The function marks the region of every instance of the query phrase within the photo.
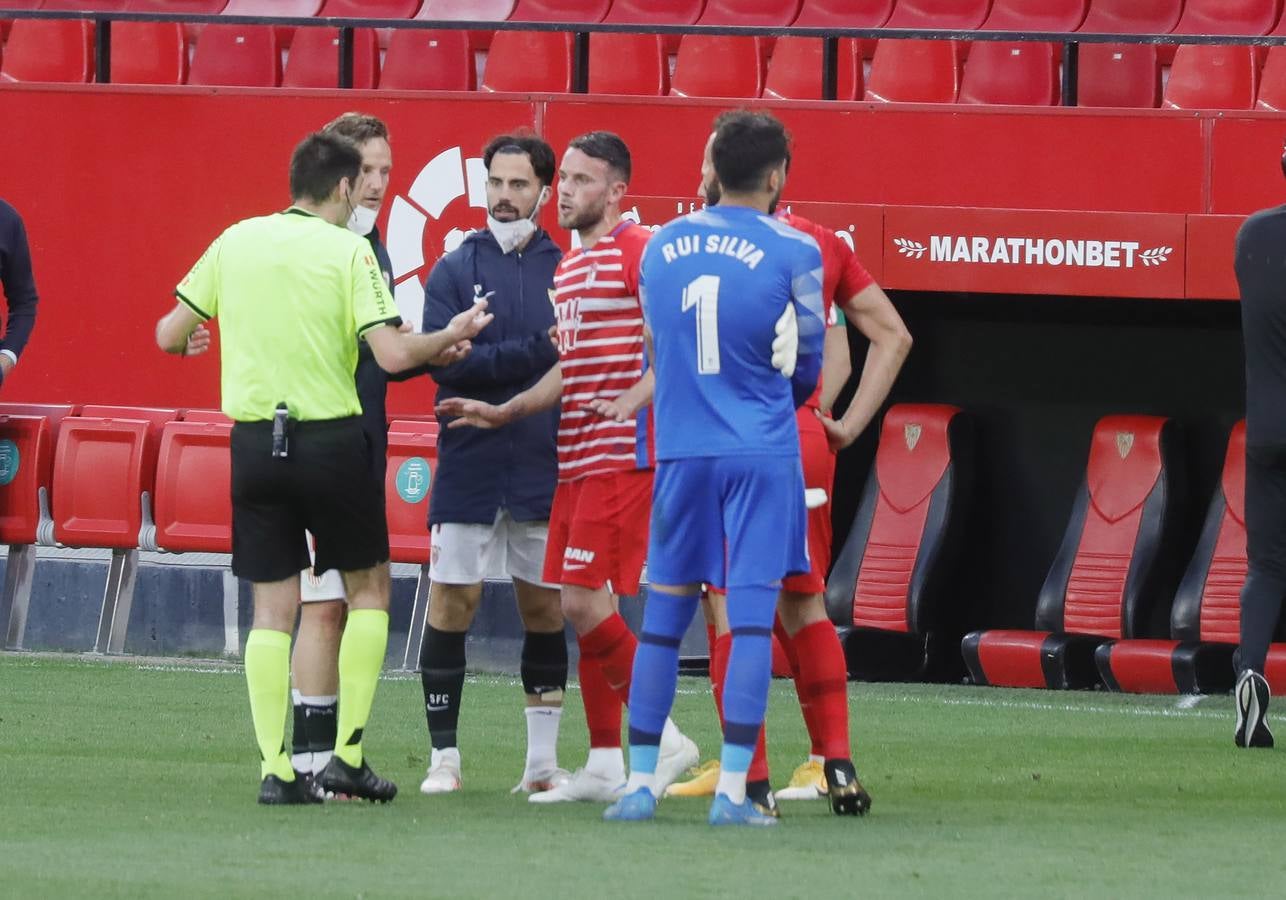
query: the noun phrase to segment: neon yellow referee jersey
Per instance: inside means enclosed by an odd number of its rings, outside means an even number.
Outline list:
[[[301,420],[325,420],[361,414],[354,380],[359,338],[372,328],[401,322],[368,241],[296,207],[285,212],[244,220],[224,230],[176,287],[177,298],[204,320],[219,317],[220,329],[222,410],[235,421],[270,420],[278,403],[287,402],[292,417]]]

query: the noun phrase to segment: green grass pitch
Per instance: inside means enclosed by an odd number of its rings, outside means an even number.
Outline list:
[[[596,806],[534,807],[508,791],[521,772],[525,738],[519,685],[504,677],[473,676],[466,689],[461,731],[465,792],[431,799],[417,793],[427,754],[418,680],[393,675],[381,683],[366,747],[376,770],[400,783],[401,793],[391,805],[329,804],[322,808],[267,809],[256,806],[257,766],[243,678],[237,668],[200,663],[101,662],[69,657],[0,656],[0,765],[6,785],[0,803],[0,897],[430,897],[457,898],[795,897],[1272,896],[1286,888],[1286,751],[1238,751],[1232,745],[1233,709],[1226,696],[1189,704],[1170,698],[912,685],[849,685],[858,769],[874,800],[866,819],[836,819],[821,802],[787,803],[779,829],[714,831],[704,824],[706,800],[665,801],[654,824],[605,825]],[[769,713],[770,759],[779,784],[808,751],[791,684],[774,682]],[[703,679],[681,679],[675,718],[711,756],[718,750],[714,715]],[[570,768],[583,762],[587,739],[578,694],[571,690],[562,730],[560,760]]]

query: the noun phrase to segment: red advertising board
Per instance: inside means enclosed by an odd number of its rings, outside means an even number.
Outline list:
[[[1187,263],[1186,296],[1191,299],[1208,300],[1239,299],[1239,293],[1233,266],[1236,234],[1246,216],[1214,216],[1194,215],[1188,217],[1187,238]]]
[[[1164,298],[1184,297],[1185,219],[1184,215],[1100,213],[924,207],[888,207],[885,212],[885,285],[908,290]]]

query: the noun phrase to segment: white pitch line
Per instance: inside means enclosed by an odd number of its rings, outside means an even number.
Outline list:
[[[974,698],[921,697],[912,695],[892,696],[866,695],[856,698],[861,702],[870,701],[886,703],[927,702],[950,706],[969,706],[1055,712],[1081,712],[1097,714],[1118,714],[1134,716],[1225,719],[1227,715],[1222,712],[1197,710],[1184,705],[1181,698],[1175,708],[1115,707],[1092,706],[1028,701],[994,700]]]

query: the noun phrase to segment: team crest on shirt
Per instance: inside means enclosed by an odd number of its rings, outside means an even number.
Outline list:
[[[918,443],[922,434],[922,426],[918,424],[908,424],[904,426],[904,438],[908,451],[913,451]]]
[[[558,330],[558,342],[560,354],[565,354],[575,349],[581,322],[580,303],[579,298],[572,298],[554,302],[554,306]]]

